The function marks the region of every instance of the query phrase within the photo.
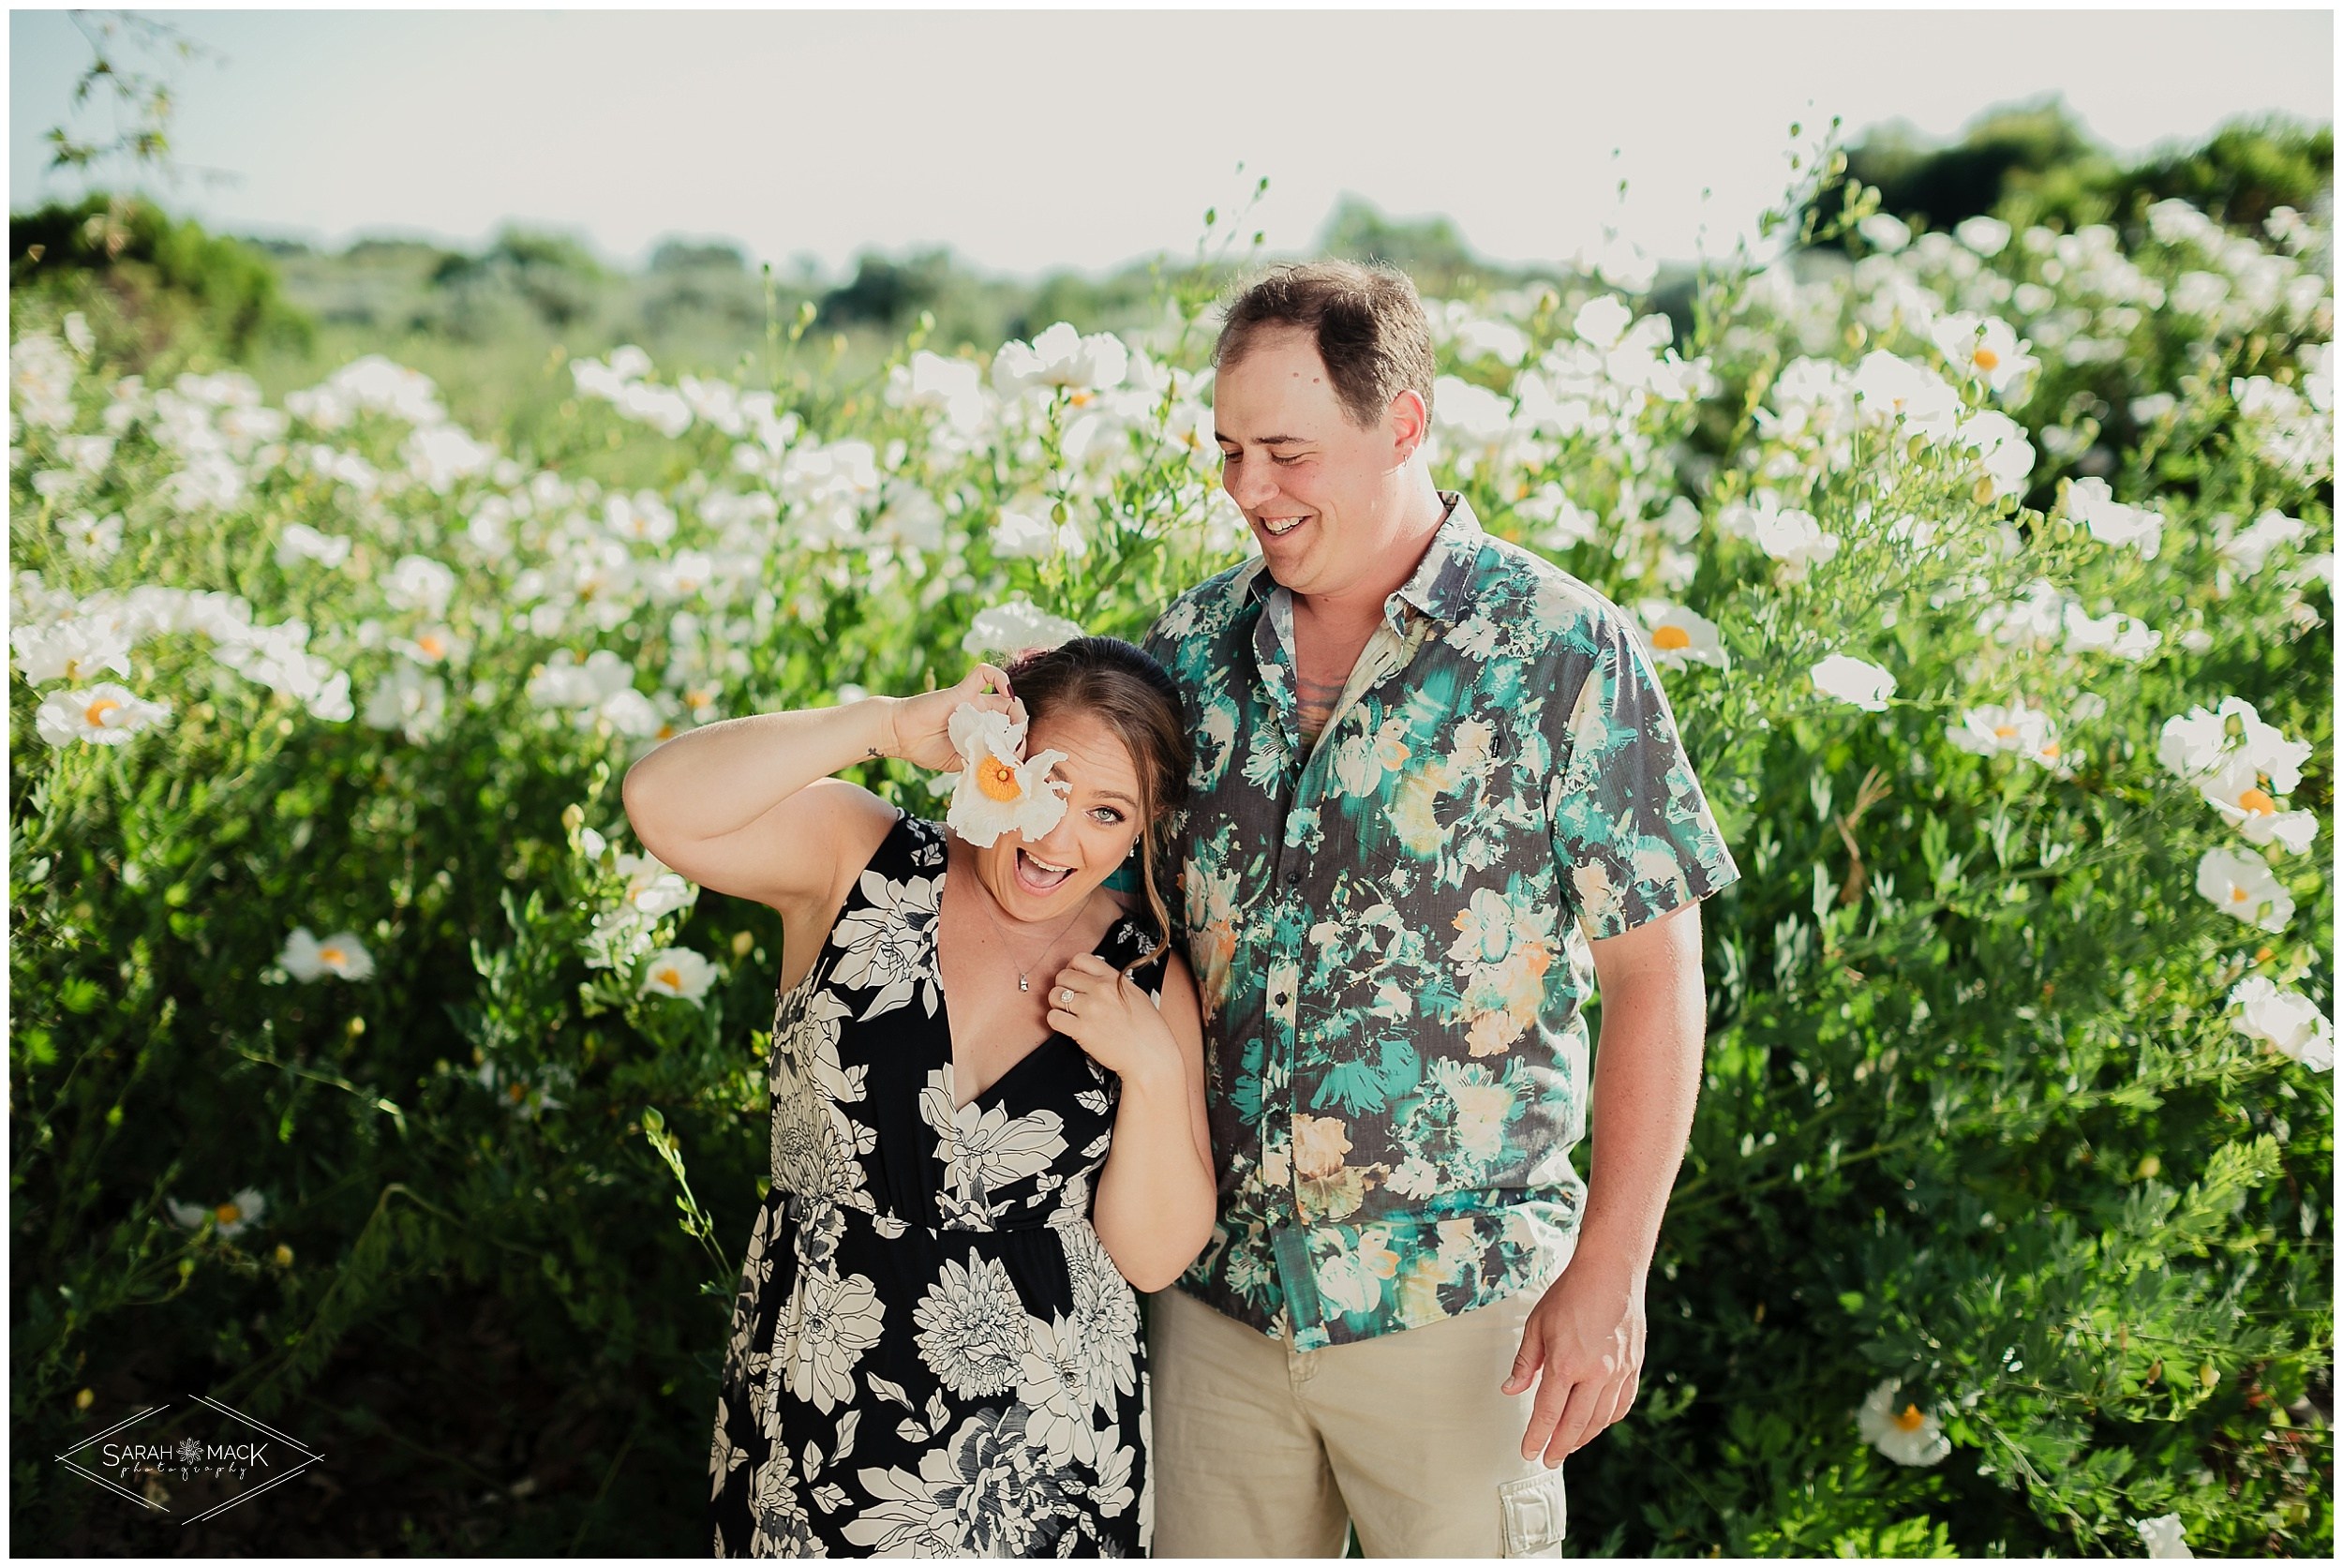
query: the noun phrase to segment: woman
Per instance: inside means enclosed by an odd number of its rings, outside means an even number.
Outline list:
[[[717,1555],[1136,1555],[1147,1546],[1146,1383],[1134,1291],[1168,1286],[1209,1238],[1214,1212],[1198,999],[1186,963],[1165,947],[1168,918],[1156,878],[1164,823],[1185,798],[1189,759],[1175,690],[1161,668],[1129,643],[1086,637],[1000,668],[980,664],[953,689],[716,723],[666,742],[634,766],[623,785],[628,816],[648,850],[702,887],[770,904],[786,933],[769,1063],[774,1180],[751,1238],[723,1377],[711,1460],[711,1520]],[[883,755],[940,770],[961,767],[947,728],[963,703],[1026,724],[1026,756],[1055,750],[1066,810],[1037,840],[1005,831],[986,848],[827,774]],[[1138,870],[1145,919],[1100,884],[1127,861]]]

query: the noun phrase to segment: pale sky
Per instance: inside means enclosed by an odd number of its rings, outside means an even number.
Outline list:
[[[174,11],[167,20],[228,59],[178,67],[177,151],[186,163],[232,172],[234,184],[185,183],[171,203],[216,228],[340,245],[363,233],[398,232],[476,246],[508,219],[580,233],[607,260],[632,265],[666,235],[730,238],[777,266],[810,252],[836,275],[858,250],[942,244],[982,269],[1028,276],[1060,266],[1099,271],[1157,251],[1189,252],[1207,205],[1231,211],[1262,173],[1273,186],[1251,221],[1277,252],[1306,249],[1345,191],[1399,217],[1447,215],[1480,254],[1511,261],[1567,258],[1613,223],[1658,257],[1723,250],[1783,187],[1789,123],[1842,116],[1851,129],[1899,118],[1948,137],[1989,107],[2059,92],[2097,137],[2125,152],[2202,134],[2231,115],[2273,110],[2321,122],[2334,118],[2333,11],[1267,11],[1189,8],[1175,12]],[[18,210],[74,189],[44,174],[43,131],[60,122],[87,47],[62,11],[10,12],[10,202]]]

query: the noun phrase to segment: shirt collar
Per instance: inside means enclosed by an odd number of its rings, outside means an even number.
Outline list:
[[[1447,511],[1413,574],[1386,602],[1386,615],[1395,629],[1404,632],[1404,606],[1449,625],[1462,620],[1471,607],[1471,590],[1485,532],[1461,492],[1438,492]],[[1262,558],[1256,557],[1253,573],[1244,587],[1247,603],[1260,603],[1278,587]]]

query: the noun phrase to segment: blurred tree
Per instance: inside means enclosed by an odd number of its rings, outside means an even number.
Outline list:
[[[1475,258],[1451,220],[1440,216],[1417,220],[1391,219],[1365,200],[1345,194],[1327,221],[1317,248],[1322,255],[1359,261],[1386,261],[1408,272],[1425,294],[1451,293],[1470,279],[1485,276],[1490,270]]]
[[[436,265],[428,279],[434,290],[445,291],[444,315],[450,331],[473,341],[497,335],[517,308],[525,307],[551,328],[566,329],[594,315],[608,276],[583,241],[570,235],[507,226],[480,256],[448,252]]]
[[[1952,145],[1933,144],[1903,122],[1876,129],[1847,150],[1847,179],[1878,188],[1881,211],[1902,217],[1918,228],[1944,231],[1971,217],[1992,213],[2011,188],[2042,189],[2046,185],[2063,192],[2098,188],[2119,173],[2117,165],[2058,98],[2053,97],[2032,104],[1993,111],[1974,122]],[[1838,210],[1836,187],[1817,194],[1816,208],[1825,214]]]
[[[314,329],[308,317],[283,298],[276,271],[263,254],[237,240],[210,234],[191,220],[174,220],[144,200],[100,194],[9,217],[11,303],[34,293],[54,293],[64,308],[87,308],[97,324],[119,323],[129,329],[124,351],[144,358],[163,351],[191,330],[236,359],[262,346],[306,347]]]
[[[2202,144],[2163,151],[2112,176],[2103,188],[2113,218],[2136,222],[2148,205],[2167,198],[2181,198],[2228,225],[2257,230],[2279,205],[2308,213],[2331,205],[2334,184],[2333,126],[2306,126],[2273,115],[2226,124]],[[2039,222],[2052,216],[2047,204],[2039,215],[2028,214]]]
[[[818,320],[834,328],[866,323],[895,331],[938,302],[954,270],[948,250],[931,248],[899,261],[873,252],[858,256],[855,277],[822,296]]]
[[[654,274],[703,271],[742,273],[747,270],[747,260],[740,246],[730,241],[700,242],[672,239],[659,245],[650,258],[649,270]]]
[[[2333,127],[2305,125],[2272,116],[2232,122],[2201,143],[2158,153],[2128,166],[2097,142],[2056,97],[1992,112],[1977,120],[1950,145],[1933,144],[1903,123],[1874,129],[1847,152],[1846,180],[1876,187],[1880,209],[1921,229],[1946,231],[1969,217],[1992,214],[2021,227],[2040,223],[2067,231],[2093,222],[2141,223],[2147,205],[2171,196],[2185,199],[2223,222],[2254,230],[2281,204],[2308,212],[2333,198]],[[1839,210],[1841,185],[1817,193],[1813,205],[1818,217]]]

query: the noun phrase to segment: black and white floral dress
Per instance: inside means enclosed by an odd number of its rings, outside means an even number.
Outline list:
[[[947,856],[942,826],[906,815],[895,824],[862,873],[805,981],[779,1001],[769,1059],[773,1184],[751,1236],[724,1368],[712,1445],[710,1517],[717,1556],[1124,1556],[1142,1554],[1152,1534],[1147,1395],[1137,1299],[1089,1224],[1093,1182],[1109,1151],[1120,1081],[1057,1033],[956,1112],[951,1046],[935,941]],[[1121,917],[1095,951],[1116,965],[1154,946],[1139,919]],[[1159,1005],[1160,963],[1134,973]]]

